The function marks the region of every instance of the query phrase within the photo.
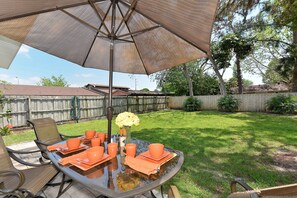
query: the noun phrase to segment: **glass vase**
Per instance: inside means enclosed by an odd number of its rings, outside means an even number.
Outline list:
[[[132,143],[131,134],[131,127],[127,126],[124,127],[124,128],[126,135],[125,134],[126,138],[126,143],[125,141],[126,144],[131,143]]]

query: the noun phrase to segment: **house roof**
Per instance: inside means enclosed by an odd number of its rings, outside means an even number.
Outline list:
[[[104,88],[108,89],[110,87],[108,85],[94,84],[89,84],[85,85],[85,87],[92,86],[97,88],[101,88],[104,89]],[[113,86],[113,89],[125,89],[129,90],[130,88],[129,87],[121,86]]]
[[[243,92],[246,93],[250,93],[273,92],[285,92],[289,91],[289,86],[284,84],[278,83],[280,84],[272,84],[254,85],[248,86],[243,88]],[[238,88],[236,87],[234,87],[230,90],[234,93],[238,93]]]
[[[0,89],[3,93],[5,95],[12,95],[39,96],[98,96],[98,94],[88,90],[84,88],[66,87],[43,86],[25,85],[4,85],[0,84]]]

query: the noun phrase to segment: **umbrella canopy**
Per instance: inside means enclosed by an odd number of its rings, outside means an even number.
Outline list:
[[[17,43],[22,43],[48,53],[67,60],[85,67],[96,68],[110,71],[110,99],[112,90],[112,71],[136,74],[149,74],[159,71],[196,59],[208,56],[210,52],[210,38],[218,0],[168,0],[164,1],[156,0],[37,0],[0,0],[0,35],[10,39]],[[108,108],[111,115],[111,99]]]

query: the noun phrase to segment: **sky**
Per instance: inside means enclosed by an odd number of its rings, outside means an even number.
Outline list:
[[[9,69],[0,68],[0,80],[4,80],[14,84],[36,85],[36,83],[40,81],[41,77],[45,77],[49,78],[54,75],[55,76],[62,75],[71,87],[81,87],[90,83],[95,84],[99,84],[108,85],[108,71],[101,70],[90,68],[84,68],[78,65],[54,56],[48,54],[25,45],[22,45],[18,53],[12,63]],[[147,88],[152,91],[156,89],[156,82],[154,82],[150,76],[144,75],[134,75],[114,72],[113,82],[114,86],[124,86],[128,87],[133,90],[135,90],[135,84],[137,90]]]
[[[84,68],[78,65],[27,46],[23,44],[8,70],[0,68],[0,80],[4,80],[13,84],[36,85],[36,83],[40,81],[41,77],[45,77],[49,78],[52,76],[57,76],[62,75],[71,87],[82,87],[90,83],[93,84],[97,84],[108,85],[108,73],[107,71],[89,68]],[[129,87],[131,90],[147,88],[152,91],[156,89],[156,82],[154,82],[151,76],[143,75],[136,75],[114,72],[114,86],[122,86]],[[262,84],[262,79],[258,76],[243,74],[243,77],[252,81],[256,84]],[[232,69],[226,71],[223,79],[229,79],[232,75]]]

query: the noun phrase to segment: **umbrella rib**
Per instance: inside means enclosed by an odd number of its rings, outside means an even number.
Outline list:
[[[95,6],[94,2],[93,2],[90,0],[88,0],[89,3],[95,12],[100,21],[102,22],[104,27],[106,30],[109,35],[110,33],[110,32],[104,22],[99,12],[97,7]]]
[[[121,35],[118,36],[118,38],[125,37],[126,36],[130,36],[128,35],[133,36],[131,35],[136,36],[143,33],[153,30],[157,28],[161,27],[161,25],[158,25],[148,28],[140,30],[134,32],[128,33]]]
[[[93,48],[93,46],[97,37],[99,33],[100,32],[97,32],[88,51],[86,58],[84,60],[82,65],[84,66],[86,62],[86,61],[88,58],[92,48]],[[99,29],[99,31],[102,26],[111,8],[112,4],[111,3],[104,17],[103,16],[103,20],[100,25]]]
[[[81,19],[66,11],[62,9],[59,10],[61,11],[72,18],[85,25],[91,28],[97,32],[97,33],[99,32],[106,36],[108,35],[106,33],[101,31],[94,26]]]
[[[124,17],[122,17],[122,19],[118,27],[115,32],[115,34],[117,34],[124,21],[128,21],[128,20],[132,14],[135,7],[137,3],[137,0],[134,0],[131,4],[131,5],[126,13]]]
[[[192,42],[179,35],[174,32],[170,30],[171,29],[166,27],[166,26],[160,24],[161,26],[162,27],[176,36],[181,39],[193,46],[195,47],[206,54],[210,54],[208,52],[202,49],[198,46]],[[137,8],[134,8],[135,12],[136,11],[150,20],[157,24],[159,24],[159,23],[150,17],[141,12],[142,11],[137,10]],[[121,3],[127,7],[130,7],[130,5],[126,2],[122,0],[119,0]]]
[[[143,67],[147,75],[149,75],[149,72],[148,72],[144,62],[141,56],[141,54],[138,48],[133,35],[131,35],[131,37],[133,41],[138,54],[141,61],[143,65]],[[122,17],[123,17],[123,14],[121,9],[118,5],[117,3],[117,6],[119,10]],[[131,31],[127,23],[127,21],[124,21],[126,25],[129,32],[131,32]]]
[[[52,8],[39,11],[32,12],[18,15],[4,18],[0,19],[0,22],[16,19],[24,17],[28,17],[29,16],[41,14],[54,11],[62,9],[64,9],[80,6],[89,4],[86,2],[81,2],[83,3],[78,3],[64,6],[58,7],[56,7]],[[96,2],[100,2],[105,1],[107,0],[96,0]]]

